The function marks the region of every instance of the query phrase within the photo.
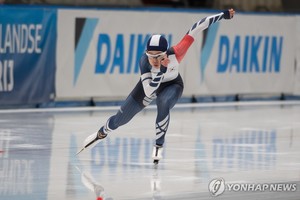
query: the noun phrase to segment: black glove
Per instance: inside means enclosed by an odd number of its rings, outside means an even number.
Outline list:
[[[223,11],[224,15],[223,14],[224,18],[225,19],[231,19],[230,13],[229,10],[227,10]]]

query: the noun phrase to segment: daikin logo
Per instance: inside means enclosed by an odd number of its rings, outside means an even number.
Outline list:
[[[217,74],[226,74],[224,73],[233,74],[256,74],[279,73],[281,72],[281,59],[284,46],[284,36],[266,35],[267,36],[258,35],[238,35],[234,36],[224,35],[217,36],[219,24],[217,23],[211,26],[204,34],[204,40],[202,48],[200,64],[201,80],[201,84],[204,80],[209,61],[212,59],[211,54],[216,41],[219,43],[215,47],[219,49],[216,51],[217,55],[214,59],[217,62],[215,68]]]
[[[84,60],[88,49],[90,45],[90,43],[99,19],[95,18],[76,18],[75,21],[75,56],[74,54],[75,59],[74,64],[75,62],[74,70],[74,74],[73,85],[77,84],[76,83],[81,70],[82,66]]]
[[[122,74],[129,74],[133,73],[137,74],[139,71],[139,59],[145,51],[145,47],[147,43],[148,39],[151,35],[149,34],[131,34],[127,35],[122,33],[116,35],[112,35],[103,33],[98,34],[97,52],[96,56],[97,55],[95,67],[95,74],[103,74],[107,73],[111,74],[115,73]]]
[[[77,81],[81,71],[83,67],[83,63],[90,46],[93,37],[96,39],[95,60],[91,61],[95,63],[94,68],[94,74],[139,74],[139,59],[145,51],[146,44],[151,35],[150,33],[140,34],[142,33],[130,33],[126,34],[122,33],[113,34],[105,33],[96,33],[97,37],[95,38],[95,30],[98,25],[99,27],[99,19],[95,18],[76,18],[75,25],[75,47],[74,76],[73,85],[75,85]],[[160,33],[165,36],[169,42],[170,46],[172,43],[172,34],[166,34]]]
[[[232,39],[225,35],[221,35],[220,38],[218,56],[217,69],[217,73],[252,73],[256,74],[267,73],[280,73],[281,65],[281,60],[283,45],[284,40],[282,36],[264,36],[256,35],[236,36]]]
[[[152,34],[145,34],[135,33],[127,34],[121,33],[114,35],[104,33],[100,33],[98,36],[97,51],[96,55],[97,55],[95,67],[95,74],[107,74],[105,73],[113,74],[117,73],[118,74],[139,74],[139,60],[142,55],[145,51],[146,44],[151,35]],[[169,45],[171,45],[172,39],[172,34],[166,35],[163,34],[167,39],[169,41]]]

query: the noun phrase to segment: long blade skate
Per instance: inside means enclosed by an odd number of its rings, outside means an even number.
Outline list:
[[[85,147],[81,148],[76,154],[77,155],[82,152],[85,148]]]
[[[155,160],[152,162],[156,165],[158,165],[159,161],[160,160]]]
[[[80,149],[76,154],[77,155],[87,148],[88,147],[92,145],[94,142],[95,144],[93,145],[97,145],[96,144],[95,142],[100,139],[96,138],[95,139]],[[97,141],[97,143],[98,143],[98,142]]]
[[[162,159],[162,157],[163,147],[161,146],[155,145],[153,148],[152,156],[153,162],[156,166],[158,164],[160,159]]]
[[[87,137],[84,142],[84,147],[83,147],[75,154],[77,155],[87,148],[90,147],[95,146],[100,140],[105,138],[108,135],[104,133],[103,133],[99,131]]]

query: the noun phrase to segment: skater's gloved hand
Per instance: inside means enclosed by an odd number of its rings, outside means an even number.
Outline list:
[[[235,13],[235,12],[233,8],[230,9],[225,11],[223,11],[224,15],[224,19],[232,19]]]
[[[167,71],[168,64],[170,63],[170,60],[167,55],[164,55],[164,56],[161,61],[161,64],[160,71],[164,73]]]

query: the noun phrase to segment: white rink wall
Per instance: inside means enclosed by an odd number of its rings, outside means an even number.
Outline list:
[[[97,98],[112,99],[116,97],[126,97],[139,79],[138,60],[144,50],[146,41],[151,34],[156,33],[164,34],[172,45],[176,44],[194,23],[209,15],[212,15],[219,12],[195,12],[145,11],[135,10],[131,11],[105,10],[85,10],[59,9],[58,16],[57,61],[56,82],[56,99],[89,98]],[[180,71],[185,83],[184,97],[207,95],[232,95],[255,94],[279,95],[283,94],[299,95],[299,70],[296,66],[299,55],[300,44],[299,39],[299,17],[294,15],[272,14],[253,14],[237,13],[233,20],[223,20],[209,28],[206,35],[200,33],[197,40],[190,48],[180,67]],[[85,22],[80,35],[77,31],[83,18]],[[78,42],[74,42],[76,37]]]
[[[196,22],[207,16],[222,12],[218,10],[210,11],[182,9],[116,9],[68,8],[43,6],[31,7],[2,5],[0,15],[0,108],[31,107],[117,105],[124,100],[140,78],[139,65],[139,59],[144,52],[147,40],[153,34],[157,33],[165,35],[171,45],[176,45],[191,27]],[[263,14],[238,12],[232,20],[223,20],[213,25],[208,29],[198,34],[197,38],[181,63],[180,70],[185,86],[183,97],[179,102],[202,102],[239,101],[256,99],[281,100],[300,99],[300,15],[268,13]]]

